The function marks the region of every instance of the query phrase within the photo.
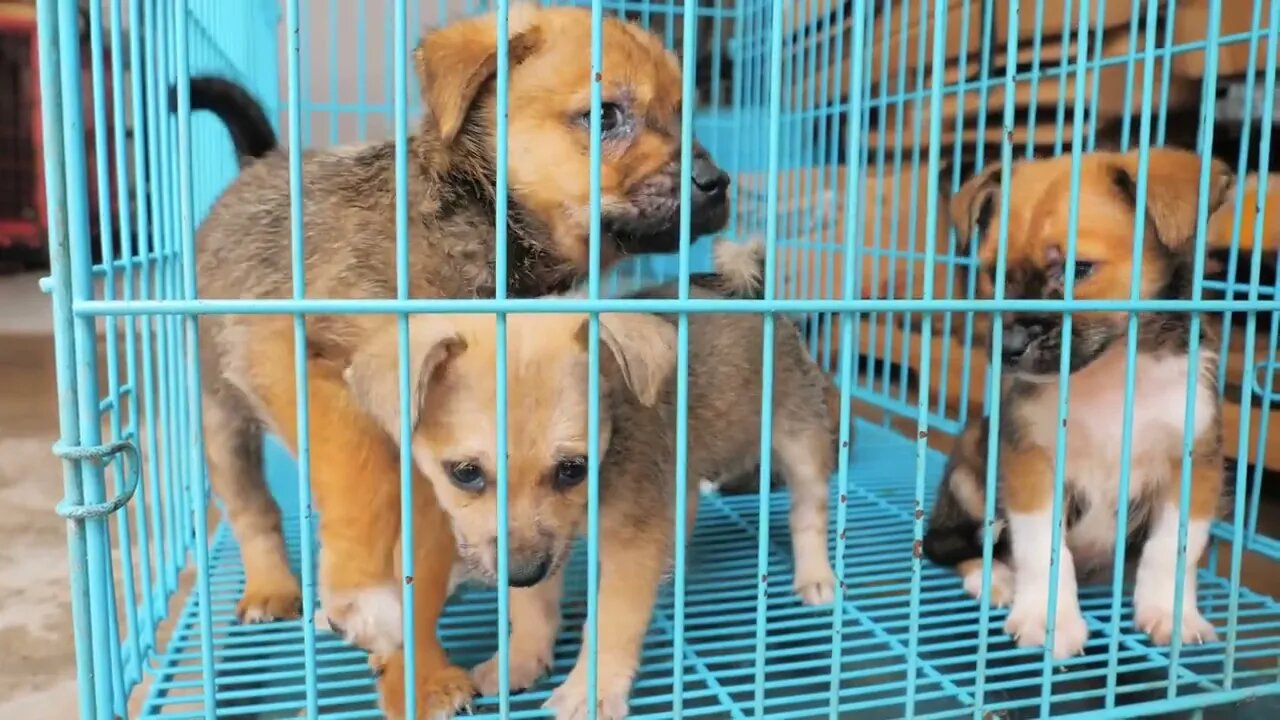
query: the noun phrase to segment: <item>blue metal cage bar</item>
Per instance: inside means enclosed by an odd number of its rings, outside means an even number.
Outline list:
[[[1100,144],[1105,72],[1123,72],[1119,147],[1151,148],[1170,136],[1176,62],[1199,56],[1202,79],[1191,106],[1204,125],[1195,142],[1205,154],[1227,123],[1215,122],[1220,86],[1244,88],[1238,175],[1269,166],[1280,31],[1280,2],[1252,2],[1248,29],[1223,30],[1226,1],[1207,1],[1202,40],[1178,32],[1189,6],[1152,0],[934,1],[570,0],[591,10],[591,266],[599,269],[603,18],[617,14],[651,28],[680,59],[683,72],[682,165],[690,167],[695,137],[735,176],[729,237],[763,239],[766,252],[763,300],[691,299],[689,274],[710,267],[709,243],[690,237],[690,175],[683,173],[680,250],[670,256],[634,257],[607,275],[592,271],[585,298],[506,298],[505,221],[498,221],[497,297],[477,300],[410,300],[406,194],[397,194],[397,297],[378,301],[313,298],[304,286],[303,149],[385,138],[395,143],[395,182],[407,186],[410,119],[422,111],[408,56],[420,30],[490,10],[497,12],[497,216],[507,216],[508,1],[92,0],[82,18],[73,0],[38,0],[40,69],[61,437],[72,598],[81,717],[379,717],[366,656],[316,624],[315,518],[311,506],[305,316],[318,313],[398,315],[402,441],[410,436],[409,314],[497,313],[498,448],[506,446],[506,313],[589,312],[591,455],[598,454],[600,312],[672,312],[677,315],[676,538],[684,534],[687,475],[688,322],[696,313],[761,313],[766,349],[779,320],[804,318],[809,350],[838,383],[841,456],[830,486],[838,600],[830,609],[801,607],[792,597],[786,492],[769,489],[771,455],[760,457],[761,492],[747,496],[704,496],[691,544],[679,547],[650,628],[630,707],[637,717],[987,717],[998,713],[1120,718],[1183,711],[1280,695],[1280,602],[1244,587],[1246,551],[1275,572],[1280,542],[1263,532],[1268,443],[1280,341],[1280,281],[1263,277],[1280,259],[1259,246],[1241,258],[1242,221],[1233,228],[1224,273],[1206,276],[1208,168],[1201,174],[1195,283],[1189,300],[1139,300],[1136,287],[1128,300],[1073,300],[1070,272],[1064,301],[1037,301],[977,298],[977,259],[947,228],[942,205],[972,169],[1044,154],[1073,156],[1071,198],[1080,197],[1079,158]],[[1080,313],[1105,310],[1129,314],[1122,458],[1132,453],[1137,312],[1192,312],[1221,317],[1220,357],[1242,356],[1239,379],[1221,362],[1218,383],[1238,412],[1231,513],[1215,525],[1197,587],[1200,606],[1226,642],[1155,647],[1135,629],[1123,572],[1080,593],[1091,636],[1086,657],[1054,663],[1050,650],[1020,651],[1000,631],[1005,613],[965,596],[954,576],[924,562],[918,550],[944,458],[933,441],[962,429],[980,403],[1000,425],[999,363],[971,390],[985,360],[980,324],[999,348],[1006,312]],[[233,622],[244,570],[228,526],[212,524],[204,465],[198,322],[217,313],[293,315],[299,449],[296,459],[271,442],[265,462],[303,589],[303,619],[244,627]],[[209,300],[196,293],[195,230],[239,165],[217,120],[190,112],[189,77],[205,72],[237,80],[262,101],[290,151],[293,292],[277,300]],[[553,672],[527,693],[475,700],[480,717],[534,717],[584,645],[594,648],[609,619],[599,616],[599,477],[591,462],[589,536],[574,555]],[[473,665],[498,650],[501,686],[508,676],[508,593],[467,589],[451,600],[439,633],[457,662]],[[402,572],[413,577],[412,493],[410,443],[401,441]],[[1260,172],[1252,199],[1241,182],[1228,201],[1264,235],[1270,176]],[[1054,514],[1063,509],[1068,382],[1060,383]],[[1187,548],[1191,445],[1183,440],[1178,566]],[[675,300],[620,300],[630,287],[678,277]],[[1220,71],[1220,50],[1246,51],[1248,66],[1236,75]],[[497,525],[507,525],[505,453],[499,452]],[[413,648],[413,588],[404,583],[404,634]],[[762,395],[762,446],[772,437],[772,391]],[[996,278],[1006,276],[1007,216],[1002,215]],[[995,462],[986,476],[987,521],[995,519]],[[990,593],[993,544],[985,536],[983,586]],[[505,532],[499,540],[499,587],[508,576]],[[1139,207],[1147,196],[1145,156],[1135,182]],[[98,200],[97,237],[90,235],[90,193]],[[772,389],[773,355],[765,350],[763,383]],[[1142,248],[1146,219],[1138,212],[1133,246]],[[999,190],[1003,213],[1011,188],[1007,175]],[[1115,53],[1113,35],[1122,29],[1128,46]],[[421,703],[407,681],[407,709]],[[1057,582],[1057,529],[1050,575]],[[1175,606],[1187,602],[1179,575]],[[1127,6],[1122,24],[1103,23]]]

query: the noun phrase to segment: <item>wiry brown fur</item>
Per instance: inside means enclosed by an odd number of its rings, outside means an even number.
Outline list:
[[[639,314],[601,315],[600,497],[601,617],[599,691],[601,717],[625,716],[627,699],[658,587],[668,570],[674,545],[676,329],[671,319]],[[558,625],[562,570],[573,540],[586,533],[587,485],[556,486],[556,461],[587,455],[587,323],[583,315],[509,315],[507,322],[507,449],[509,566],[512,583],[511,689],[529,687],[548,667]],[[472,578],[497,580],[495,465],[495,319],[490,315],[416,317],[411,322],[411,372],[416,379],[414,453],[419,470],[430,479],[454,529],[460,556]],[[759,457],[761,318],[746,314],[696,314],[689,316],[688,479],[688,526],[691,531],[697,502],[697,478],[742,472]],[[828,480],[835,455],[824,394],[828,381],[805,351],[795,327],[780,319],[775,337],[774,456],[792,488],[792,533],[796,566],[796,590],[809,604],[832,601],[835,579],[827,555]],[[400,427],[394,332],[375,345],[384,351],[361,357],[345,375],[369,412],[389,428]],[[587,694],[582,660],[549,702],[564,717],[577,717]],[[450,478],[450,468],[459,462],[481,467],[487,480],[482,489],[460,486]],[[481,692],[497,693],[496,662],[491,660],[472,671]],[[759,292],[718,273],[699,281],[739,295]]]
[[[349,640],[395,662],[400,642],[399,586],[393,568],[399,501],[398,460],[388,433],[354,407],[340,373],[392,322],[388,317],[311,315],[306,320],[310,397],[310,454],[313,493],[321,519],[320,591],[324,611]],[[494,134],[495,20],[491,14],[429,32],[414,55],[427,111],[420,129],[408,139],[408,295],[412,298],[468,298],[494,295]],[[532,297],[565,288],[586,271],[588,207],[588,131],[582,118],[589,109],[589,13],[581,9],[516,6],[510,12],[509,294]],[[287,565],[278,512],[261,476],[261,431],[273,430],[297,448],[292,321],[272,316],[212,316],[201,319],[205,419],[210,475],[241,546],[248,578],[238,614],[245,621],[292,617],[298,613],[299,587]],[[680,77],[677,64],[656,38],[622,21],[605,20],[604,100],[624,107],[624,128],[605,137],[601,172],[604,264],[625,253],[668,252],[679,235]],[[393,298],[396,294],[394,143],[302,153],[305,296],[313,298]],[[288,161],[279,153],[252,163],[218,200],[197,235],[199,293],[202,298],[286,298],[292,294]],[[418,567],[418,626],[430,631],[417,641],[422,714],[453,711],[471,695],[470,681],[448,662],[433,632],[447,584],[447,570]],[[697,147],[694,233],[717,230],[727,217],[726,176]],[[433,502],[422,502],[416,539],[427,557],[440,557],[453,546],[444,518]]]
[[[1181,620],[1172,617],[1172,593],[1162,585],[1174,576],[1169,518],[1176,520],[1187,381],[1193,381],[1195,408],[1191,503],[1192,536],[1203,534],[1219,507],[1222,490],[1222,455],[1216,375],[1216,343],[1208,324],[1202,324],[1198,356],[1189,356],[1190,313],[1137,313],[1135,383],[1129,498],[1118,498],[1128,319],[1124,312],[1080,312],[1073,314],[1069,404],[1066,424],[1063,571],[1072,575],[1060,581],[1055,655],[1078,653],[1088,635],[1075,598],[1075,571],[1086,577],[1108,567],[1114,545],[1117,502],[1130,505],[1127,541],[1139,559],[1135,622],[1157,642],[1168,642],[1175,623],[1181,622],[1186,640],[1211,639],[1213,630],[1196,611],[1194,569],[1205,537],[1188,545],[1187,595]],[[997,604],[1014,604],[1006,628],[1025,646],[1045,642],[1042,595],[1048,548],[1040,518],[1050,527],[1053,488],[1064,315],[1005,312],[1002,347],[994,350],[1003,359],[995,559],[990,596]],[[1006,298],[1059,299],[1063,297],[1070,206],[1071,157],[1019,162],[1009,169]],[[1130,297],[1138,154],[1097,153],[1081,158],[1076,259],[1089,269],[1076,275],[1075,299],[1125,299]],[[1184,150],[1152,149],[1148,163],[1145,233],[1138,298],[1176,299],[1190,296],[1201,158]],[[975,418],[962,434],[944,474],[922,549],[934,562],[959,568],[970,594],[980,595],[988,427],[986,418]],[[1001,170],[997,165],[972,178],[951,201],[951,216],[963,241],[975,232],[982,269],[981,294],[991,295],[1001,212],[999,205]],[[1226,165],[1215,161],[1209,167],[1209,214],[1226,200],[1232,179]],[[1019,551],[1034,557],[1018,564]]]

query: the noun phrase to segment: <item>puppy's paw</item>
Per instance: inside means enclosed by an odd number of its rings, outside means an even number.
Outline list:
[[[1014,597],[1014,578],[1012,570],[1004,563],[997,561],[992,564],[990,598],[992,606],[999,608],[1007,607],[1013,603]],[[975,599],[981,601],[983,586],[983,574],[981,568],[968,572],[963,579],[964,590]]]
[[[455,716],[460,710],[470,712],[471,700],[474,695],[474,687],[468,674],[461,667],[447,666],[429,671],[418,669],[416,685],[416,711],[414,720],[446,720]],[[404,677],[404,657],[402,652],[397,652],[385,657],[371,656],[370,667],[378,682],[381,708],[389,720],[411,720],[406,717]]]
[[[793,587],[795,592],[805,605],[815,606],[828,605],[835,601],[837,580],[831,567],[823,562],[819,568],[798,568]]]
[[[553,711],[556,720],[586,720],[588,716],[588,693],[585,670],[578,665],[570,674],[564,683],[555,690],[543,707]],[[596,719],[600,720],[620,720],[628,716],[628,704],[631,682],[628,678],[612,676],[602,673],[597,673]]]
[[[401,647],[403,642],[402,621],[402,605],[400,588],[394,585],[380,585],[349,590],[325,592],[322,598],[322,607],[329,627],[351,645],[364,649],[376,655],[388,655]]]
[[[519,692],[533,686],[549,669],[552,661],[552,647],[531,651],[519,649],[513,645],[510,649],[510,661],[508,667],[508,681],[510,692]],[[496,696],[500,693],[499,672],[499,658],[496,652],[493,657],[477,666],[471,672],[471,678],[480,694],[486,696]]]
[[[1033,598],[1029,601],[1015,598],[1005,625],[1005,631],[1013,637],[1019,648],[1043,647],[1045,643],[1047,622],[1046,603],[1043,598]],[[1055,624],[1053,640],[1053,656],[1060,661],[1082,654],[1089,633],[1087,623],[1078,608],[1060,600]]]
[[[300,588],[296,580],[292,576],[271,578],[264,580],[252,579],[246,583],[245,589],[237,606],[237,618],[241,623],[250,624],[261,623],[298,618],[301,614],[302,604]]]
[[[1140,602],[1135,599],[1135,626],[1150,637],[1153,643],[1160,645],[1171,644],[1175,625],[1177,622],[1171,604]],[[1208,622],[1194,605],[1194,598],[1187,598],[1184,603],[1181,621],[1181,639],[1184,644],[1198,644],[1218,641],[1218,637],[1212,624]]]

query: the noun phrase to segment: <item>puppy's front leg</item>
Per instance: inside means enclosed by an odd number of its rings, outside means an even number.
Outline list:
[[[531,687],[551,666],[555,641],[561,620],[560,605],[563,586],[563,569],[530,588],[510,588],[510,601],[509,686],[512,693]],[[483,695],[493,696],[500,692],[499,675],[499,658],[496,654],[472,670],[472,678],[478,691]]]
[[[1190,503],[1185,561],[1180,568],[1177,563],[1179,525],[1180,463],[1172,465],[1165,496],[1155,508],[1151,531],[1138,565],[1134,591],[1135,625],[1157,644],[1171,643],[1174,628],[1180,625],[1182,641],[1186,643],[1213,642],[1217,637],[1213,627],[1198,610],[1196,571],[1208,541],[1211,523],[1219,501],[1222,485],[1222,461],[1219,453],[1211,452],[1195,460],[1192,469]],[[1174,615],[1175,586],[1178,573],[1184,574],[1183,601],[1180,618]]]
[[[416,654],[416,678],[417,718],[452,717],[458,710],[468,705],[473,694],[473,684],[465,670],[451,664],[438,639],[438,622],[449,595],[451,574],[456,556],[454,540],[446,516],[424,480],[416,478],[420,489],[414,493],[414,566],[412,580],[414,591],[414,643]],[[371,664],[378,675],[382,708],[389,718],[402,719],[406,717],[405,700],[405,658],[403,648],[384,658],[371,657]]]
[[[400,589],[393,574],[393,549],[399,537],[399,472],[396,453],[382,430],[355,406],[344,383],[331,367],[317,361],[308,366],[309,432],[311,488],[320,517],[320,546],[319,577],[321,604],[332,625],[354,644],[377,654],[391,653],[402,644]],[[296,454],[298,446],[295,381],[291,366],[292,343],[276,343],[270,352],[265,352],[253,368],[255,392],[265,405],[273,427]]]
[[[614,720],[627,717],[629,695],[658,591],[671,555],[660,526],[656,525],[647,532],[644,528],[615,526],[603,532],[600,541],[600,558],[601,568],[598,601],[597,666],[597,719]],[[545,706],[555,711],[556,720],[583,720],[588,717],[588,655],[584,629],[584,643],[574,668],[563,684],[554,691]]]
[[[1014,637],[1019,647],[1035,647],[1045,645],[1048,623],[1048,603],[1050,595],[1050,555],[1054,522],[1052,511],[1053,481],[1053,464],[1048,454],[1038,448],[1016,448],[1005,446],[1001,454],[1003,480],[1001,488],[1005,496],[1014,570],[1014,598],[1005,626],[1005,631]],[[1060,536],[1056,611],[1052,643],[1054,657],[1064,659],[1080,654],[1088,637],[1088,626],[1080,611],[1073,557],[1066,546],[1064,531]]]

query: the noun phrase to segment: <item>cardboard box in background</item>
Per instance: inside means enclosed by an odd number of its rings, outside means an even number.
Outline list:
[[[1260,83],[1268,58],[1266,30],[1272,12],[1272,3],[1280,0],[1225,0],[1220,3],[1220,38],[1257,33],[1256,71]],[[1201,43],[1206,40],[1212,6],[1209,0],[1179,0],[1174,10],[1174,40],[1175,44]],[[1243,76],[1247,73],[1250,58],[1248,37],[1241,37],[1219,44],[1217,77]],[[1206,66],[1206,50],[1180,51],[1173,60],[1173,71],[1184,76],[1196,78],[1204,77]],[[1259,12],[1258,30],[1254,29],[1253,18],[1256,8]],[[1275,58],[1280,59],[1279,48]]]
[[[923,83],[926,87],[932,79],[933,43],[938,31],[931,15],[928,23],[921,23],[919,3],[897,2],[887,18],[881,15],[879,3],[870,35],[865,40],[871,44],[870,65],[864,63],[864,71],[873,84],[887,78],[890,87],[898,89],[903,78],[909,91],[921,86],[916,80],[923,64]],[[801,50],[794,51],[793,62],[808,57],[811,45],[817,67],[814,72],[798,73],[802,84],[815,83],[818,90],[798,90],[792,100],[802,106],[805,96],[819,97],[822,79],[811,79],[812,74],[828,79],[828,96],[845,97],[850,85],[849,34],[854,20],[845,12],[842,25],[837,26],[839,0],[799,0],[788,13],[786,31],[800,41]],[[956,84],[962,56],[968,79],[976,78],[981,68],[983,49],[984,0],[948,0],[944,52],[948,84]],[[1056,64],[1061,55],[1063,31],[1070,24],[1073,39],[1079,32],[1078,3],[1073,3],[1070,23],[1064,22],[1065,0],[1042,0],[1023,5],[1016,24],[1019,61],[1028,64],[1033,51],[1037,19],[1040,23],[1042,65]],[[1010,24],[1008,3],[994,2],[990,43],[990,78],[1003,77]],[[1126,30],[1131,16],[1129,2],[1107,2],[1102,24],[1109,34]],[[845,33],[842,50],[843,71],[824,70],[824,52],[830,53],[838,33]],[[1095,2],[1090,20],[1091,46],[1096,38],[1098,21]]]

